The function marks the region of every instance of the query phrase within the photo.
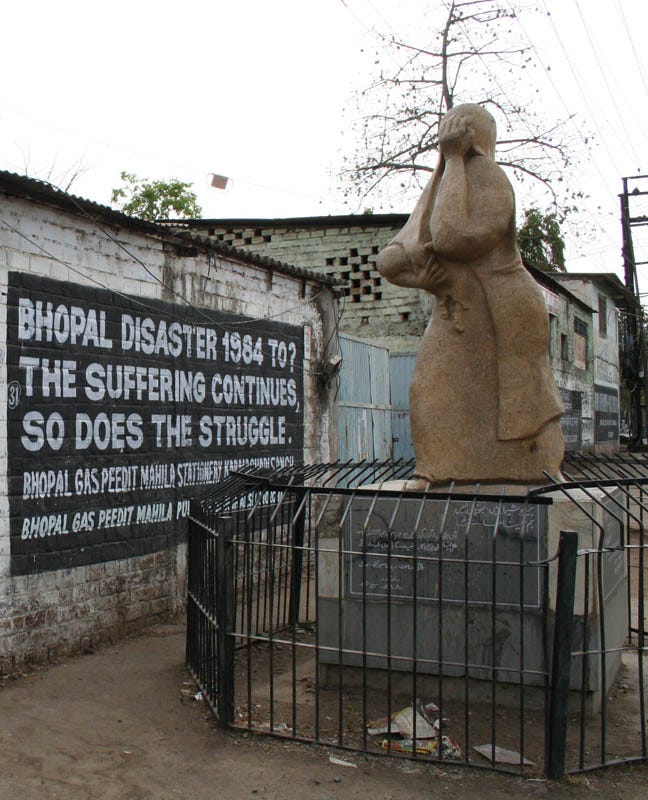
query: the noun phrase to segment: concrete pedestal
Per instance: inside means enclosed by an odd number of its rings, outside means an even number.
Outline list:
[[[340,519],[323,521],[319,531],[318,582],[318,622],[321,664],[327,667],[364,665],[371,670],[393,670],[447,678],[468,678],[541,687],[551,661],[557,561],[545,562],[557,552],[560,530],[578,530],[581,551],[620,544],[621,531],[614,499],[601,493],[553,493],[553,505],[537,505],[522,501],[519,497],[495,501],[402,497],[354,497],[340,527],[348,497],[340,502]],[[599,650],[604,638],[607,656],[573,656],[571,684],[574,689],[585,687],[597,707],[596,695],[610,686],[619,667],[626,628],[626,576],[623,550],[601,555],[579,557],[575,606],[574,652]]]

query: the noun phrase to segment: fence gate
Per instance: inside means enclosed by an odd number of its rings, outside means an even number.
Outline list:
[[[193,505],[190,518],[187,664],[223,726],[369,753],[553,777],[622,762],[647,760],[645,687],[647,663],[645,592],[647,573],[644,522],[648,515],[648,461],[642,456],[600,459],[572,455],[562,467],[566,481],[520,496],[454,491],[401,492],[398,481],[411,475],[412,465],[378,461],[314,466],[267,473],[251,468],[233,474]],[[566,522],[552,539],[557,518]]]

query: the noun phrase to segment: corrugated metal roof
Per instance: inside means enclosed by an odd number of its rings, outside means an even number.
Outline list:
[[[84,216],[95,222],[99,217],[106,222],[137,230],[177,244],[190,244],[203,250],[216,253],[226,258],[231,258],[269,270],[332,287],[340,286],[342,282],[337,279],[275,260],[271,258],[233,247],[190,232],[186,227],[179,230],[172,229],[171,224],[176,228],[183,220],[170,223],[151,222],[130,216],[112,208],[78,196],[72,195],[44,181],[6,171],[0,170],[0,192],[8,196],[13,196],[56,207],[77,215]]]
[[[6,171],[0,171],[0,191],[7,195],[19,197],[48,205],[52,205],[77,214],[89,215],[93,214],[123,225],[160,234],[163,229],[156,224],[145,220],[137,219],[112,208],[81,197],[70,194],[45,181]]]
[[[173,233],[176,238],[196,245],[208,251],[215,252],[224,257],[237,259],[249,263],[260,266],[269,271],[275,271],[295,277],[316,282],[333,288],[345,285],[345,281],[330,276],[275,260],[269,257],[252,252],[243,248],[239,248],[219,242],[214,242],[211,238],[186,231],[173,229]]]
[[[558,281],[590,281],[606,290],[613,299],[618,307],[627,310],[634,310],[639,304],[638,300],[625,286],[618,276],[614,273],[582,272],[574,272],[564,273],[550,272],[549,275],[553,277]]]
[[[409,214],[389,213],[391,214],[357,214],[316,216],[281,218],[221,218],[162,220],[158,221],[164,225],[176,225],[188,228],[197,227],[217,227],[221,228],[256,227],[261,228],[284,227],[320,228],[339,227],[364,227],[403,226],[409,217]]]
[[[568,275],[568,273],[549,273],[532,266],[523,261],[523,265],[536,281],[536,282],[545,286],[554,292],[562,295],[566,297],[572,302],[580,306],[591,313],[595,311],[593,308],[576,295],[571,292],[553,276],[558,274],[563,275]]]

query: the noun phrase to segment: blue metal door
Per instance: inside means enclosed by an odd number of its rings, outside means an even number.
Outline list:
[[[410,424],[409,388],[416,360],[416,353],[390,353],[390,377],[392,406],[393,456],[394,460],[409,460],[414,458],[414,452]]]
[[[388,460],[392,458],[392,409],[390,398],[389,350],[345,335],[340,335],[340,346],[343,360],[340,372],[339,409],[339,456],[341,460]]]

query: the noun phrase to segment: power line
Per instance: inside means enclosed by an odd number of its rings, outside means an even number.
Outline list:
[[[616,100],[615,92],[613,92],[607,77],[607,70],[604,69],[598,54],[598,49],[596,46],[590,30],[581,8],[579,0],[575,0],[576,6],[589,42],[591,48],[613,104],[617,114],[617,118],[621,120],[622,116]],[[634,158],[637,165],[640,163],[640,159],[636,152],[625,127],[624,130]]]
[[[409,61],[402,65],[398,61],[389,47],[385,44],[383,36],[377,32],[375,28],[364,22],[356,12],[352,9],[347,0],[340,0],[343,6],[366,32],[375,39],[381,50],[386,53],[400,71],[409,63]],[[395,34],[392,27],[387,23],[391,31]]]
[[[513,108],[517,104],[513,102],[497,77],[490,67],[483,55],[473,43],[468,33],[467,26],[460,18],[458,21],[462,28],[465,37],[472,50],[479,58],[490,75],[493,81],[501,93]],[[520,119],[532,139],[537,138],[537,134],[533,130],[527,119],[522,115]],[[561,165],[555,161],[553,150],[549,149],[548,154],[555,168],[561,170]],[[512,13],[517,16],[514,11],[511,6]]]
[[[0,217],[0,223],[36,248],[49,258],[65,267],[85,280],[116,295],[129,303],[139,306],[151,313],[158,314],[160,310],[143,301],[112,288],[53,254],[37,242],[7,221],[4,217]],[[179,299],[183,299],[187,306],[199,314],[211,324],[222,331],[227,331],[264,320],[273,319],[301,307],[301,303],[276,314],[261,318],[244,321],[233,321],[227,326],[214,319],[192,303],[180,293],[173,292]],[[95,225],[102,234],[107,235],[109,239],[119,246],[138,263],[142,265],[151,276],[165,288],[169,288],[147,268],[141,260],[134,255],[124,246],[100,227],[70,195],[67,196],[84,212],[91,223]],[[312,303],[324,290],[320,289],[308,302]],[[304,373],[312,375],[320,375],[320,372],[304,369]],[[271,355],[270,350],[261,351],[267,356]],[[339,318],[335,326],[335,331],[339,328]]]
[[[600,139],[608,154],[616,172],[621,175],[621,171],[615,161],[613,155],[609,149],[597,121],[597,116],[593,113],[586,95],[584,91],[579,77],[573,64],[568,51],[560,35],[547,5],[546,0],[542,0],[544,6],[552,28],[566,60],[575,82],[591,118],[598,132]],[[600,177],[607,186],[607,182],[599,170]],[[567,108],[566,104],[560,93],[558,93],[561,100]],[[614,194],[611,189],[607,187],[610,194]],[[598,172],[598,165],[596,167]]]
[[[344,201],[335,199],[327,195],[316,195],[286,188],[253,182],[235,175],[230,177],[234,183],[268,191],[291,195],[334,204],[341,207],[345,205]],[[143,152],[92,137],[87,141],[104,148],[127,154],[150,161],[158,159],[162,160],[165,156],[159,155],[153,155],[149,152]],[[46,130],[55,130],[67,136],[75,136],[77,132],[47,122],[21,112],[1,102],[0,107],[5,109],[31,123],[42,127]],[[176,161],[174,167],[196,174],[204,173],[206,171],[183,161]],[[198,180],[192,183],[197,184]]]
[[[643,84],[644,89],[648,99],[648,83],[633,40],[630,31],[620,0],[615,0],[616,9],[621,19],[637,65],[639,75]]]
[[[66,195],[88,220],[105,236],[120,248],[132,259],[142,267],[146,273],[161,285],[165,289],[173,295],[184,302],[188,307],[195,311],[211,323],[223,330],[229,329],[212,318],[201,309],[193,304],[187,297],[167,284],[138,257],[133,253],[121,242],[107,230],[99,224],[73,196]],[[249,324],[254,324],[256,320],[251,320],[235,323],[236,327]],[[296,305],[291,308],[277,314],[274,317],[282,315],[300,307],[300,305]],[[320,290],[311,298],[310,303],[321,294],[323,290]],[[59,191],[63,191],[57,187],[49,184]]]
[[[112,292],[126,301],[140,306],[146,310],[152,312],[156,310],[147,303],[124,294],[118,290],[112,288],[98,280],[91,275],[80,270],[50,252],[44,247],[7,221],[4,217],[0,217],[0,223],[13,232],[28,242],[49,258],[65,267],[75,274],[105,290]]]
[[[560,101],[577,135],[587,147],[588,143],[576,124],[572,113],[554,80],[550,70],[545,67],[546,76],[556,95]],[[546,10],[557,38],[568,60],[569,66],[583,96],[584,96],[574,69],[569,60],[564,46],[545,2]],[[590,209],[584,206],[584,211],[590,216],[594,223],[607,238],[617,247],[618,244],[598,220]],[[542,60],[535,45],[529,36],[517,13],[515,18],[530,46],[541,64]],[[607,180],[601,171],[595,159],[591,161],[602,182],[612,196],[614,193],[608,185]],[[599,129],[599,135],[604,146],[613,160],[605,141]],[[593,116],[585,98],[586,105],[591,116]],[[513,10],[510,0],[508,0],[509,7]]]

